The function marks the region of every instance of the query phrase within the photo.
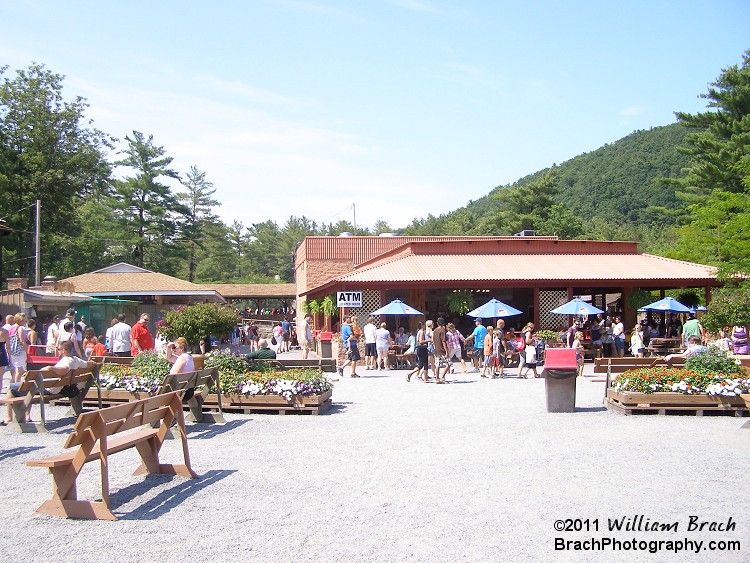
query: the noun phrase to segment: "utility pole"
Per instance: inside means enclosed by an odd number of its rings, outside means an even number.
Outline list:
[[[353,202],[352,206],[353,214],[353,225],[354,233],[356,236],[356,212],[355,205]]]
[[[39,288],[41,281],[40,275],[41,271],[40,262],[41,258],[40,245],[40,200],[37,198],[36,203],[35,235],[35,286]]]

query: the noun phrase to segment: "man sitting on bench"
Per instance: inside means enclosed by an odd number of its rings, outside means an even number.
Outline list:
[[[276,354],[273,350],[269,348],[268,341],[265,339],[260,339],[258,342],[258,350],[250,353],[246,356],[247,360],[257,360],[274,359],[276,358]]]
[[[57,348],[61,355],[60,360],[53,366],[44,367],[41,371],[51,371],[57,375],[64,375],[72,370],[84,368],[91,370],[97,365],[92,361],[86,361],[72,355],[72,344],[69,340],[59,343]],[[11,383],[8,389],[7,397],[23,397],[25,394],[19,390],[23,382]],[[12,408],[10,404],[8,404],[5,424],[12,422]],[[52,387],[44,392],[50,394],[58,394],[62,392],[63,387]],[[70,397],[75,396],[75,390],[71,389],[68,392],[63,394]],[[26,421],[30,421],[29,414],[32,405],[30,403],[26,413]],[[85,383],[77,384],[78,392],[84,387]]]

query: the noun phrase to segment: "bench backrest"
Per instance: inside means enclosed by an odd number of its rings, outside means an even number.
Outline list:
[[[218,366],[210,368],[206,368],[192,372],[176,374],[168,374],[163,380],[161,385],[157,391],[157,394],[167,393],[173,391],[189,389],[204,385],[216,387],[218,382]]]
[[[91,360],[101,364],[110,363],[108,364],[128,365],[128,366],[132,365],[133,357],[127,356],[122,357],[120,356],[91,356],[90,358]]]
[[[64,446],[68,448],[80,445],[87,439],[109,436],[145,425],[161,422],[168,428],[174,420],[177,412],[182,410],[181,398],[184,391],[176,391],[110,407],[82,413],[78,418],[72,432],[68,437]]]
[[[31,370],[25,373],[23,382],[19,388],[21,392],[27,392],[33,388],[37,389],[40,387],[47,389],[82,383],[84,383],[94,376],[94,370],[87,368],[81,368],[69,371],[65,374],[59,375],[48,368],[44,368],[40,370]]]

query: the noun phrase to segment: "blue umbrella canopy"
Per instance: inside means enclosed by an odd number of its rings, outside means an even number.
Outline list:
[[[469,316],[493,318],[500,317],[508,317],[521,314],[522,312],[494,298],[491,299],[491,300],[466,314]]]
[[[662,299],[645,306],[638,310],[639,312],[646,311],[681,313],[688,313],[692,310],[678,301],[671,297],[666,297]]]
[[[423,315],[423,313],[404,303],[400,299],[396,299],[371,313],[373,315]]]
[[[550,311],[551,313],[565,315],[570,315],[585,316],[595,314],[604,313],[604,311],[578,298],[575,298],[570,301]]]

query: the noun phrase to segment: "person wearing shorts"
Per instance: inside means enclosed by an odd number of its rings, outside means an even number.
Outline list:
[[[366,370],[372,370],[377,369],[376,361],[377,355],[376,337],[377,327],[375,323],[376,319],[371,315],[363,328],[364,338],[365,336],[365,358]]]
[[[463,373],[467,373],[467,367],[462,355],[462,349],[461,345],[465,340],[462,334],[458,331],[453,323],[449,323],[446,327],[447,331],[446,335],[448,340],[449,349],[448,356],[448,361],[451,363],[454,357],[459,361],[463,369]]]
[[[441,384],[447,383],[445,378],[450,368],[450,362],[448,359],[449,349],[444,319],[440,316],[437,320],[437,326],[433,331],[432,336],[435,353],[435,369],[436,383]],[[441,377],[441,369],[443,370]]]
[[[422,378],[424,382],[428,382],[428,367],[429,363],[427,345],[428,341],[424,329],[420,328],[417,333],[415,341],[416,367],[406,375],[407,382],[409,382],[412,375],[416,373],[418,378],[420,377],[420,372],[424,372]]]
[[[352,370],[350,377],[356,378],[360,377],[356,372],[357,362],[361,359],[357,343],[358,337],[354,331],[350,322],[351,317],[345,316],[342,322],[341,329],[341,338],[346,350],[347,361],[337,368],[339,375],[343,377],[343,369],[351,364]]]

